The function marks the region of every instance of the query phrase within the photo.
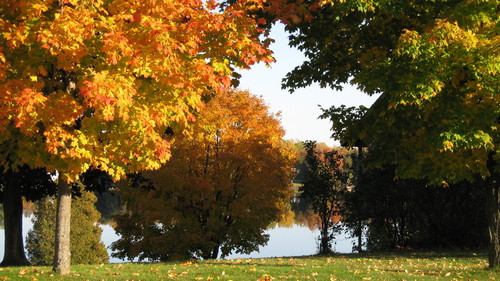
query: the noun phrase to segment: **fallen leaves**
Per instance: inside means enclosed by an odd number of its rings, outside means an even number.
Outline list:
[[[392,256],[388,255],[368,256],[347,255],[341,258],[336,256],[326,257],[316,257],[265,259],[212,260],[200,261],[191,261],[180,263],[128,264],[119,264],[79,266],[72,267],[73,274],[63,277],[53,274],[50,268],[44,267],[0,268],[0,281],[9,280],[65,281],[70,280],[125,280],[129,281],[150,280],[186,280],[209,281],[251,280],[260,281],[291,280],[428,280],[499,280],[498,271],[486,270],[487,264],[484,254],[476,256],[470,255],[460,258],[435,255],[414,254],[405,256]]]

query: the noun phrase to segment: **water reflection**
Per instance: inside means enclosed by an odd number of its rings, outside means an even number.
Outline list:
[[[319,230],[311,230],[308,226],[304,226],[299,224],[295,224],[291,227],[277,227],[266,231],[270,236],[270,238],[267,245],[263,247],[258,251],[253,252],[248,255],[236,254],[232,254],[226,257],[230,259],[239,258],[255,258],[278,257],[313,255],[317,253],[318,240]],[[340,253],[350,253],[352,250],[352,244],[353,240],[343,235],[339,235],[333,243],[335,246],[334,251]]]
[[[314,255],[317,251],[319,231],[314,229],[314,218],[311,213],[301,212],[296,209],[291,214],[293,219],[288,218],[288,223],[283,223],[288,226],[278,224],[266,231],[270,237],[267,245],[261,247],[259,251],[255,251],[247,255],[241,254],[232,254],[226,257],[227,259],[244,258],[284,257],[297,256]],[[111,257],[110,245],[119,238],[112,227],[109,225],[100,225],[103,230],[101,239],[108,249],[110,256],[110,263],[129,262],[123,260]],[[334,252],[341,253],[348,253],[352,252],[353,239],[339,233],[332,243]],[[26,238],[28,231],[33,227],[32,218],[32,214],[26,214],[23,218],[23,236]],[[3,260],[4,248],[4,232],[2,228],[0,231],[0,260]]]

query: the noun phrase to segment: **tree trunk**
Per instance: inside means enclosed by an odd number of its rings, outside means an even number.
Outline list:
[[[215,246],[214,247],[212,251],[211,256],[210,258],[213,259],[217,259],[219,255],[220,244],[219,244]]]
[[[356,231],[357,235],[357,249],[358,253],[361,253],[362,251],[362,223],[361,219],[358,219],[357,223],[357,227]]]
[[[499,175],[495,170],[497,164],[494,158],[494,153],[490,153],[487,164],[490,176],[485,182],[486,190],[486,212],[488,225],[489,239],[488,256],[489,264],[489,268],[500,267],[500,179]]]
[[[0,266],[25,266],[30,264],[25,255],[24,248],[24,244],[22,232],[22,213],[23,209],[22,204],[22,200],[20,186],[16,186],[14,177],[14,173],[9,173],[6,177],[7,181],[4,190],[3,198],[4,220],[4,231],[5,235],[4,252],[4,257]]]
[[[70,260],[71,256],[70,249],[70,228],[71,206],[71,186],[62,179],[60,177],[57,192],[57,207],[56,222],[55,245],[54,266],[52,270],[62,275],[70,274]]]
[[[320,250],[320,254],[330,254],[330,248],[328,228],[328,224],[326,223],[322,223],[321,235]]]
[[[363,153],[363,147],[362,143],[358,141],[356,145],[358,149],[356,168],[357,177],[356,188],[360,189],[361,183],[361,179],[363,171],[362,169]],[[362,253],[362,222],[361,217],[358,217],[357,228],[356,230],[358,243],[357,248],[358,253]],[[361,204],[358,198],[357,203],[358,207],[356,208],[361,209]],[[359,211],[358,209],[358,213],[359,215]]]
[[[488,219],[489,241],[488,253],[489,263],[489,267],[491,268],[500,266],[500,205],[499,186],[494,184],[495,181],[492,183],[487,184],[487,213]]]

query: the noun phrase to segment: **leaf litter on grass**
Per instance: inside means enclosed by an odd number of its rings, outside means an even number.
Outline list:
[[[105,265],[73,266],[71,275],[65,277],[53,274],[50,267],[22,267],[0,268],[0,280],[59,280],[63,281],[70,280],[132,280],[136,281],[163,280],[204,280],[221,281],[254,280],[267,281],[290,280],[425,280],[485,280],[500,281],[499,271],[487,270],[487,263],[485,255],[465,255],[456,256],[449,254],[402,254],[398,254],[323,256],[300,257],[265,259],[247,259],[192,261],[172,263],[112,264]]]

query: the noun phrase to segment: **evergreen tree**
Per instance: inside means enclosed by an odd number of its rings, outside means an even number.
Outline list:
[[[71,264],[89,264],[106,263],[110,260],[107,251],[104,245],[100,240],[102,231],[97,223],[100,219],[100,215],[94,205],[97,199],[95,195],[91,192],[82,192],[82,196],[73,199],[73,206],[71,212]],[[53,263],[54,253],[56,201],[54,197],[47,197],[37,203],[37,208],[34,215],[34,222],[33,229],[29,231],[27,238],[27,248],[28,256],[32,264],[37,265],[49,265]]]

